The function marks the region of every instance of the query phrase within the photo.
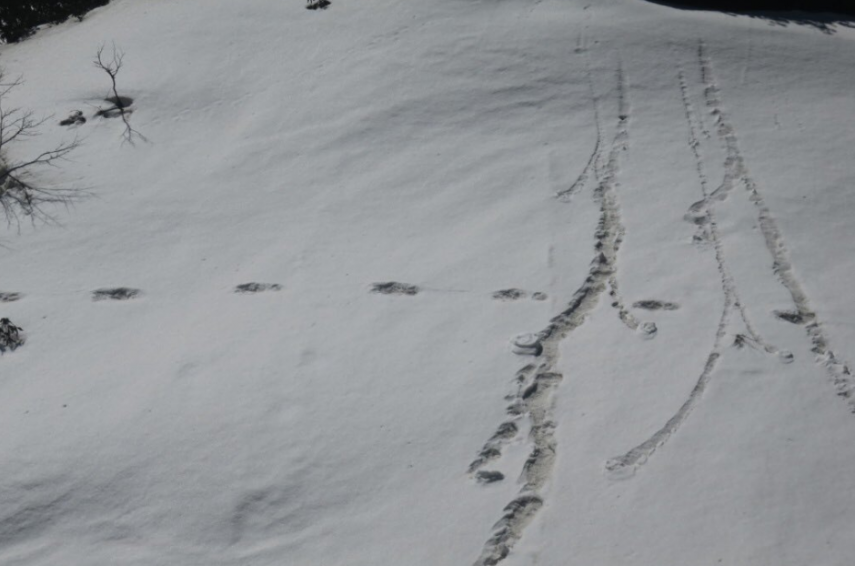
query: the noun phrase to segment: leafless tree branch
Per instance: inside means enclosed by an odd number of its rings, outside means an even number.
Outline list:
[[[4,104],[4,97],[14,88],[23,84],[20,78],[8,83],[4,82],[2,70],[0,70],[0,206],[9,225],[15,224],[19,227],[22,216],[28,218],[34,223],[38,221],[54,223],[55,219],[47,210],[47,205],[62,204],[67,207],[86,194],[80,189],[52,187],[40,184],[36,172],[40,167],[56,167],[57,163],[79,146],[79,140],[64,142],[56,147],[24,160],[9,160],[8,155],[8,145],[38,134],[38,129],[46,120],[34,118],[33,113],[16,108],[7,108]]]
[[[99,109],[96,115],[103,117],[120,116],[125,126],[125,130],[123,136],[124,140],[132,145],[137,138],[148,141],[146,137],[130,125],[129,117],[133,110],[129,109],[128,98],[121,96],[118,92],[116,78],[123,66],[124,52],[113,43],[112,48],[112,55],[108,58],[105,54],[105,46],[101,45],[97,52],[93,63],[95,67],[101,69],[110,77],[112,96],[108,97],[107,101],[113,104],[113,108]]]

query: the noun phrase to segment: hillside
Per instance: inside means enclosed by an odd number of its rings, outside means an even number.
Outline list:
[[[114,0],[85,18],[42,30],[25,42],[0,46],[0,68],[26,81],[2,101],[49,117],[36,136],[7,147],[9,159],[23,159],[77,138],[81,145],[58,167],[41,170],[40,181],[89,194],[69,207],[51,207],[55,223],[13,224],[0,233],[0,293],[0,314],[24,329],[25,344],[0,356],[0,563],[10,566],[130,566],[625,565],[849,565],[855,549],[850,527],[855,521],[855,381],[848,367],[855,358],[855,199],[855,113],[852,108],[855,31],[842,22],[763,19],[677,9],[638,0],[333,1],[326,10],[307,10],[299,0]],[[109,78],[91,63],[100,46],[125,52],[117,84],[139,136],[127,141],[122,119],[95,116],[110,94]],[[86,123],[59,126],[75,110]]]

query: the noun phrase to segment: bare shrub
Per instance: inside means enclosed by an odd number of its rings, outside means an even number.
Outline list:
[[[7,107],[4,103],[8,94],[23,83],[20,78],[9,81],[5,80],[2,70],[0,70],[0,207],[5,215],[8,224],[20,225],[21,217],[29,218],[32,222],[41,221],[49,222],[55,220],[47,210],[47,205],[57,203],[67,205],[83,195],[80,189],[64,188],[41,184],[38,179],[37,171],[46,167],[54,167],[70,153],[80,145],[76,138],[31,157],[18,160],[9,158],[9,146],[37,135],[39,127],[48,119],[37,119],[31,111]]]
[[[116,79],[123,65],[124,52],[113,43],[112,48],[112,54],[109,58],[104,54],[105,48],[104,44],[99,48],[93,63],[96,67],[102,70],[109,76],[111,83],[111,94],[105,100],[114,106],[97,110],[96,116],[109,118],[110,117],[120,116],[125,126],[123,137],[125,141],[132,145],[137,138],[147,141],[146,137],[132,127],[129,120],[132,110],[130,106],[133,102],[131,98],[119,95]]]

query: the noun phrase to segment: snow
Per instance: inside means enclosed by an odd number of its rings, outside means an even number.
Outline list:
[[[840,25],[828,33],[807,25],[674,9],[637,0],[336,1],[326,10],[308,11],[299,0],[112,1],[83,20],[43,30],[25,42],[0,47],[0,67],[26,81],[7,101],[51,118],[38,136],[10,150],[21,157],[79,136],[81,147],[45,180],[86,189],[94,198],[51,210],[59,222],[0,233],[0,292],[19,292],[22,299],[0,304],[0,314],[25,329],[26,343],[0,360],[0,563],[11,565],[159,565],[596,564],[848,565],[855,550],[854,417],[849,370],[855,336],[853,201],[855,121],[851,100],[855,30]],[[148,139],[123,144],[121,121],[91,117],[108,93],[107,76],[90,64],[99,46],[114,43],[126,53],[118,92],[133,99],[131,124]],[[515,349],[515,338],[535,335],[543,354]],[[117,288],[139,290],[122,301],[92,293]],[[69,129],[57,123],[77,109],[88,123]],[[500,481],[476,481],[478,472],[501,472]],[[633,306],[641,300],[672,304],[657,310]],[[788,323],[775,310],[814,319]]]

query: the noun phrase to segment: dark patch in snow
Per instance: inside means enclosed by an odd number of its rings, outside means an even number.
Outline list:
[[[13,292],[0,292],[0,303],[6,303],[15,302],[24,297],[21,293]]]
[[[113,105],[107,108],[100,108],[95,112],[95,117],[111,118],[120,117],[133,112],[133,109],[129,107],[133,104],[133,98],[122,96],[117,97],[112,96],[105,98],[105,101]]]
[[[804,323],[804,318],[801,313],[797,312],[789,311],[774,311],[774,315],[779,319],[793,324],[800,324]]]
[[[324,10],[328,8],[331,4],[330,0],[307,0],[306,9],[313,10]]]
[[[420,290],[418,286],[399,282],[379,282],[373,284],[371,290],[372,293],[376,293],[390,295],[405,295],[412,296],[417,294]]]
[[[497,300],[510,301],[518,300],[527,297],[527,292],[523,290],[515,288],[510,288],[508,289],[500,290],[493,293],[492,297]]]
[[[633,306],[635,308],[654,311],[657,310],[666,310],[671,311],[679,309],[679,305],[675,303],[655,300],[642,300],[634,303]]]
[[[475,478],[479,483],[484,484],[489,484],[504,480],[505,475],[500,472],[496,471],[485,471],[484,470],[477,472]]]
[[[82,111],[76,110],[71,112],[67,118],[59,122],[59,125],[64,126],[69,126],[82,124],[86,123],[86,119],[83,115]]]
[[[240,284],[235,287],[234,292],[243,294],[250,293],[256,293],[270,291],[278,291],[282,289],[281,285],[276,283],[264,283],[250,282],[248,283]]]
[[[104,99],[109,102],[118,108],[122,108],[126,109],[133,104],[134,100],[130,97],[124,96],[111,96]]]
[[[7,318],[0,318],[0,353],[4,353],[7,349],[13,351],[15,350],[24,343],[24,338],[21,333],[22,333],[23,329],[17,326]]]
[[[142,294],[141,290],[132,288],[122,287],[116,288],[105,288],[92,291],[93,301],[112,300],[128,300],[136,298]]]
[[[654,3],[684,10],[694,10],[717,11],[732,16],[743,16],[763,20],[774,26],[802,25],[813,28],[830,35],[836,33],[838,26],[850,28],[855,27],[855,7],[851,0],[647,0]]]

